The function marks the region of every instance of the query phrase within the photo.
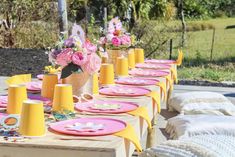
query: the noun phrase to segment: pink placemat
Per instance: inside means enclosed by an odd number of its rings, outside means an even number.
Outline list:
[[[125,129],[126,125],[127,124],[123,121],[115,119],[109,118],[80,118],[78,119],[68,120],[59,122],[52,124],[51,123],[50,129],[56,132],[69,135],[84,136],[99,136],[110,135]],[[92,131],[90,130],[88,125],[86,124],[91,124],[91,123],[95,126],[103,125],[101,126],[104,126],[100,129]],[[81,124],[82,125],[88,126],[88,127],[84,127],[84,132],[81,128]],[[74,129],[73,127],[74,125]]]
[[[156,85],[157,81],[158,82],[160,81],[153,79],[146,79],[138,77],[128,77],[124,78],[119,78],[116,80],[114,81],[118,84],[129,85],[141,86]]]
[[[27,90],[32,91],[40,91],[42,88],[42,82],[40,81],[36,81],[34,82],[30,82],[26,83],[26,86]]]
[[[147,69],[133,69],[130,71],[129,72],[130,75],[139,76],[146,76],[159,77],[163,77],[169,75],[170,73],[166,71],[155,70]]]
[[[75,109],[79,110],[77,111],[82,111],[96,113],[109,113],[113,114],[124,113],[131,111],[132,111],[138,108],[138,105],[134,103],[128,102],[115,101],[101,100],[94,100],[94,101],[83,103],[78,103],[75,105]],[[97,108],[98,105],[102,106],[113,105],[115,106],[111,109],[107,107],[105,108]],[[114,107],[117,106],[117,108]]]
[[[169,69],[172,67],[170,65],[164,64],[158,64],[144,63],[138,63],[137,65],[136,63],[136,68],[152,69]]]
[[[125,86],[108,86],[110,87],[105,87],[100,89],[99,92],[100,94],[110,96],[128,96],[130,97],[143,96],[149,93],[151,91],[148,89],[139,87]]]
[[[28,94],[28,99],[35,100],[39,100],[43,102],[45,106],[46,105],[52,105],[52,101],[50,99],[42,97],[39,95]],[[6,95],[2,96],[0,96],[0,107],[5,108],[7,107],[8,100],[8,96]]]
[[[162,60],[152,59],[150,60],[145,60],[145,63],[154,63],[167,64],[174,64],[175,62],[175,60]]]

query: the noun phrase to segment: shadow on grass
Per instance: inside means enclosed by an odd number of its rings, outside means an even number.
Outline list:
[[[224,65],[226,63],[231,62],[235,62],[235,56],[233,57],[228,57],[220,59],[209,61],[208,59],[202,58],[198,59],[196,58],[190,59],[192,58],[184,58],[183,62],[183,66],[187,67],[194,66],[198,66],[202,65],[211,64]]]

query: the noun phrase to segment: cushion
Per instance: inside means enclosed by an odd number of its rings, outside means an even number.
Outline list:
[[[235,135],[235,117],[233,116],[226,116],[206,115],[179,115],[168,120],[166,128],[166,132],[170,134],[170,138],[177,139],[185,138],[190,137],[197,135],[205,135],[203,134],[212,135]]]
[[[221,135],[200,135],[198,136],[193,136],[195,137],[179,140],[170,140],[159,145],[153,148],[148,149],[141,153],[140,157],[171,157],[175,156],[180,157],[190,157],[194,156],[195,157],[199,156],[208,157],[234,157],[235,155],[235,137],[231,136]]]
[[[205,114],[224,115],[235,115],[235,105],[230,102],[226,97],[221,94],[212,92],[189,92],[187,93],[177,94],[169,100],[169,109],[171,110],[175,110],[182,114],[188,115],[197,114]]]

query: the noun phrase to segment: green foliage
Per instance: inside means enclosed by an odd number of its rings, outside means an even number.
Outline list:
[[[185,16],[189,18],[200,18],[213,17],[230,16],[235,14],[235,8],[234,10],[235,5],[235,1],[233,0],[183,0],[183,5]],[[177,7],[178,7],[179,3],[180,0],[176,0],[174,1]]]

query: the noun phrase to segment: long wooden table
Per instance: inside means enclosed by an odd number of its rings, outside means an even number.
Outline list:
[[[32,138],[24,142],[8,142],[6,141],[0,142],[0,156],[9,157],[28,157],[26,156],[35,157],[96,157],[131,157],[135,149],[134,145],[125,139],[115,136],[111,135],[107,136],[91,137],[81,137],[69,136],[53,133],[47,130],[45,136]],[[109,117],[119,119],[124,121],[130,124],[134,127],[144,149],[146,144],[147,127],[147,123],[142,119],[138,117],[126,114],[112,115],[106,115],[84,114],[78,114],[78,117]],[[115,97],[109,98],[99,95],[95,98],[102,99],[109,99],[121,101],[126,101],[133,102],[141,106],[146,106],[148,110],[150,118],[153,119],[156,112],[155,110],[153,114],[153,107],[151,98],[145,96],[132,98],[124,97]],[[150,89],[159,92],[159,87],[155,86],[146,86]],[[60,140],[63,138],[75,138],[72,140]],[[161,81],[165,81],[165,79],[161,79]]]

